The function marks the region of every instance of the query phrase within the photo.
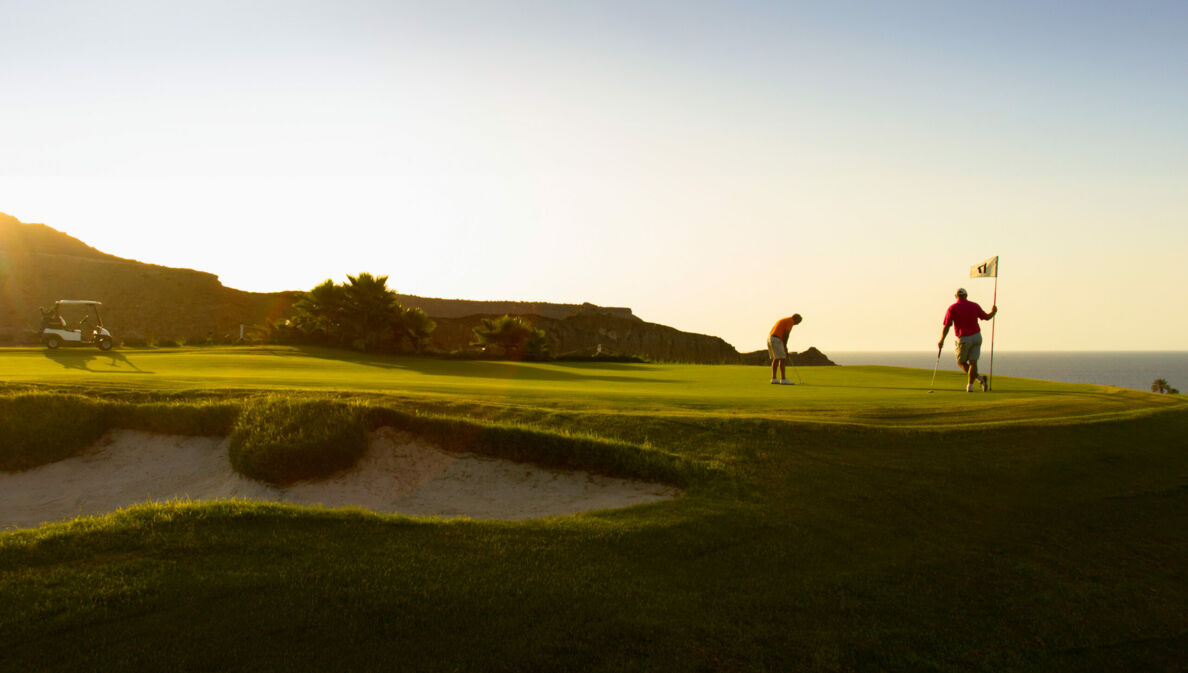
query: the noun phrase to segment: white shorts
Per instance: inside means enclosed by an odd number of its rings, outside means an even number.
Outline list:
[[[770,335],[768,339],[768,348],[769,354],[772,360],[784,359],[788,357],[787,351],[785,346],[781,339],[775,335]]]
[[[981,332],[975,334],[961,337],[956,341],[956,359],[959,364],[979,360],[980,356],[980,348],[983,341]]]

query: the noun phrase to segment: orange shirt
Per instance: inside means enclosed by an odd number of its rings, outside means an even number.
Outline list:
[[[769,335],[770,336],[779,336],[781,340],[786,344],[788,339],[789,334],[794,325],[793,317],[789,316],[779,320],[773,327]]]

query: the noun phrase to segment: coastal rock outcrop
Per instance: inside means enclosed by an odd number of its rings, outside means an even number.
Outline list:
[[[804,351],[790,353],[792,364],[796,366],[837,366],[827,356],[815,347],[811,347]],[[740,361],[745,364],[771,365],[770,356],[766,350],[759,350],[740,355]]]

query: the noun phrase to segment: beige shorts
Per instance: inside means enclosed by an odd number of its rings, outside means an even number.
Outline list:
[[[785,345],[779,337],[771,334],[768,339],[768,349],[770,357],[773,360],[785,359],[788,355]]]
[[[956,359],[959,364],[979,360],[980,356],[980,348],[982,344],[982,335],[979,331],[979,333],[958,338],[956,345]]]

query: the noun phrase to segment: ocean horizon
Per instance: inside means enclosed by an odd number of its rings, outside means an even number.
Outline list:
[[[995,351],[993,366],[994,375],[1077,383],[1108,385],[1148,391],[1156,378],[1165,378],[1172,387],[1188,392],[1188,351]],[[842,351],[825,354],[838,365],[885,365],[932,370],[937,363],[935,350],[921,351]],[[940,371],[959,371],[951,346],[947,344],[940,358]],[[989,373],[991,362],[988,351],[985,347],[979,365],[981,373]]]

